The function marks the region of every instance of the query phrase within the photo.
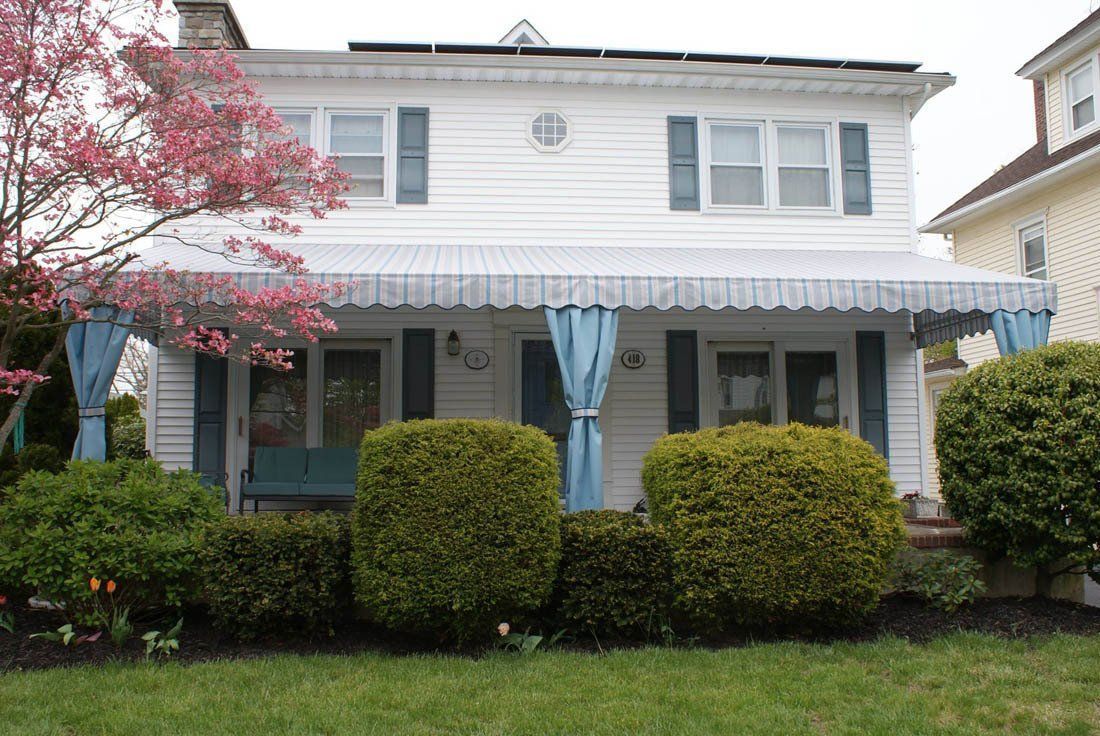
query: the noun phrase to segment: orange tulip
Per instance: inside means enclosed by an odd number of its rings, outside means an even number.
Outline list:
[[[89,585],[92,592],[98,592],[101,582],[98,578],[92,577],[89,582]]]
[[[108,580],[106,587],[108,593],[113,594],[116,589],[116,583],[112,580]]]

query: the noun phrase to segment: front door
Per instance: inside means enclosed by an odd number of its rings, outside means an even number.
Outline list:
[[[571,420],[571,413],[565,402],[560,370],[552,342],[548,339],[523,339],[521,345],[521,423],[540,427],[553,438],[557,447],[560,481],[559,492],[564,494],[568,436]]]

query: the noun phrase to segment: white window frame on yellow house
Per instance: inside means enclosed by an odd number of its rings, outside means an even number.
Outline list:
[[[1098,98],[1100,94],[1100,62],[1095,51],[1071,65],[1063,72],[1061,85],[1064,103],[1062,116],[1066,140],[1073,139],[1089,133],[1097,129],[1100,124],[1100,102]],[[1093,118],[1090,122],[1078,127],[1074,127],[1073,116],[1073,107],[1090,97],[1092,102]],[[1091,82],[1091,90],[1089,95],[1085,95],[1075,99],[1072,93],[1072,80],[1083,74],[1087,74]]]
[[[1013,224],[1013,235],[1017,266],[1017,273],[1028,278],[1039,278],[1050,281],[1049,236],[1046,218],[1046,212],[1042,211],[1031,215]],[[1043,264],[1041,269],[1028,269],[1025,252],[1025,235],[1037,228],[1041,230],[1043,250]],[[1039,277],[1032,274],[1043,271],[1043,276]]]

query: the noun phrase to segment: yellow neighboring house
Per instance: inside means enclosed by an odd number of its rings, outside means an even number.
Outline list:
[[[1050,340],[1100,340],[1100,100],[1100,13],[1098,9],[1025,64],[1016,74],[1033,82],[1037,143],[939,214],[919,231],[953,235],[955,259],[960,264],[1055,281],[1058,288],[1058,312],[1051,322]],[[970,367],[999,355],[992,333],[960,340],[959,355]]]
[[[1100,100],[1100,9],[1090,15],[1022,66],[1016,74],[1033,82],[1037,143],[970,191],[920,228],[920,232],[951,234],[957,263],[1057,282],[1059,311],[1050,324],[1050,340],[1100,340]],[[968,367],[1000,356],[992,332],[959,341],[959,360],[925,365],[925,427],[933,434],[938,396]],[[938,463],[933,442],[927,443],[927,492],[934,497],[939,495]]]

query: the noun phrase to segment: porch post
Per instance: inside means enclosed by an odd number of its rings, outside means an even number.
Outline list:
[[[65,339],[74,389],[78,403],[79,429],[72,456],[73,460],[82,459],[106,460],[106,431],[104,407],[129,333],[128,329],[107,320],[112,318],[117,322],[132,322],[134,313],[123,311],[116,313],[114,307],[92,308],[92,320],[71,325]]]
[[[602,437],[598,421],[599,409],[609,380],[618,324],[618,311],[595,306],[585,308],[568,306],[555,309],[546,306],[545,312],[562,378],[564,398],[572,413],[568,444],[566,475],[566,510],[571,511],[602,508],[603,501]]]
[[[1045,345],[1048,340],[1051,313],[1045,310],[1035,313],[1023,309],[1014,313],[998,309],[990,315],[990,323],[1001,355],[1011,355],[1021,351]]]

